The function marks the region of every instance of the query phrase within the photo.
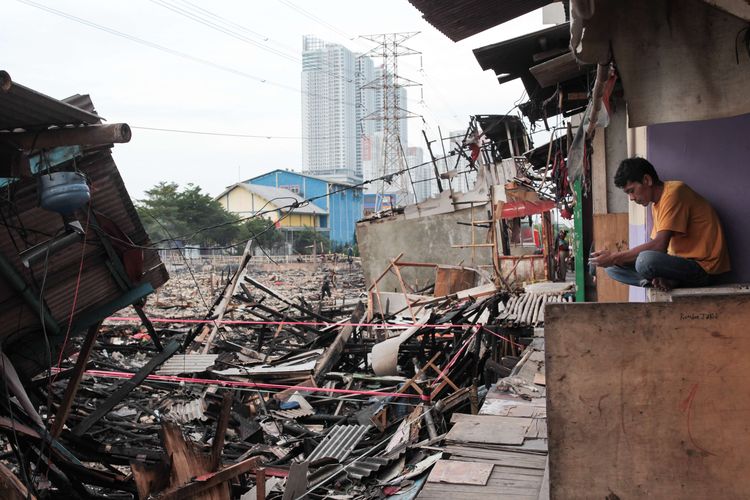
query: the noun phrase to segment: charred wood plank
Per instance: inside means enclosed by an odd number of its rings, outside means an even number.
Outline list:
[[[355,324],[359,322],[364,315],[365,309],[363,302],[359,302],[352,315],[349,322],[350,324],[342,327],[335,340],[326,350],[316,364],[313,376],[318,383],[323,379],[339,359],[348,340],[355,328],[351,324]]]
[[[180,343],[174,340],[160,353],[155,356],[130,379],[124,381],[123,384],[92,413],[72,430],[74,435],[81,436],[110,411],[141,383],[159,366],[175,353],[180,347]]]
[[[228,425],[233,398],[231,393],[226,392],[223,397],[222,404],[212,445],[211,454],[211,470],[217,470],[221,464],[221,456],[224,445],[226,433]]]
[[[66,422],[85,370],[90,355],[94,346],[102,323],[98,322],[90,327],[80,351],[72,374],[71,379],[66,387],[63,399],[58,409],[52,429],[51,434],[54,438],[59,437],[65,423]]]

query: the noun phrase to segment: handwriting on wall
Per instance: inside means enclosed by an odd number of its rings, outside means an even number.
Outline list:
[[[719,314],[715,312],[696,312],[692,313],[680,313],[680,320],[716,320],[719,318]]]

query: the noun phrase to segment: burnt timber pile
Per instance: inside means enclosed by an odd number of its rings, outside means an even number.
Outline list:
[[[117,498],[169,497],[210,486],[193,478],[229,471],[220,484],[221,498],[238,498],[252,489],[268,498],[297,498],[308,492],[312,497],[337,494],[352,498],[375,498],[407,488],[437,460],[435,451],[449,430],[453,413],[477,413],[488,388],[498,379],[509,375],[532,337],[533,328],[507,327],[517,296],[481,286],[469,291],[412,301],[411,306],[416,318],[402,312],[382,314],[365,306],[366,299],[349,306],[327,307],[283,292],[249,275],[278,279],[278,273],[250,273],[246,268],[227,278],[224,289],[214,298],[212,315],[198,323],[183,323],[173,317],[200,309],[194,299],[183,296],[183,306],[177,309],[162,300],[171,293],[169,284],[160,293],[161,303],[146,307],[166,351],[159,353],[144,330],[120,317],[103,325],[59,442],[84,465],[72,477],[71,492]],[[42,395],[51,401],[50,414],[60,406],[73,364],[64,364],[58,374],[35,381]],[[358,268],[350,272],[340,270],[341,280],[357,282]],[[174,479],[178,462],[187,468],[182,481]],[[171,346],[184,346],[157,366],[152,360],[166,358]],[[226,301],[234,279],[242,283]],[[186,288],[184,278],[176,278],[175,288]],[[174,453],[185,454],[181,463]],[[396,351],[386,347],[395,341]]]

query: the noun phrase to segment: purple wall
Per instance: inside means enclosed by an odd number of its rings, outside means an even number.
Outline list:
[[[682,180],[708,200],[715,208],[720,216],[729,246],[732,267],[732,271],[724,281],[737,282],[750,282],[750,264],[745,253],[750,247],[750,232],[747,227],[750,220],[750,113],[737,117],[707,121],[661,124],[648,127],[648,158],[654,165],[662,180]]]

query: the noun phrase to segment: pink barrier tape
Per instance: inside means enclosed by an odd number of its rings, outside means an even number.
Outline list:
[[[211,323],[233,325],[296,325],[319,326],[334,326],[371,327],[385,329],[421,327],[446,329],[451,328],[458,328],[467,329],[476,326],[476,324],[453,324],[405,323],[391,324],[373,323],[329,322],[274,321],[231,320],[194,319],[184,318],[148,318],[153,323],[173,323],[196,324]],[[106,321],[121,322],[139,323],[142,321],[137,317],[107,317]]]
[[[311,387],[238,381],[211,379],[206,379],[160,375],[148,375],[147,380],[155,381],[183,383],[191,383],[207,385],[215,385],[227,387],[262,389],[279,389],[283,390],[292,389],[305,392],[321,392],[337,394],[402,398],[417,399],[428,401],[430,396],[410,394],[361,390]],[[98,370],[86,370],[84,374],[93,377],[127,379],[133,378],[133,373],[125,372]],[[56,372],[60,370],[52,368]]]

